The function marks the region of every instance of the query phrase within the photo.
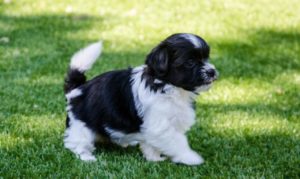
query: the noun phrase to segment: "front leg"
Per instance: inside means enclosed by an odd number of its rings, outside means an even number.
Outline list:
[[[203,163],[204,162],[203,158],[190,148],[187,139],[185,135],[179,132],[172,128],[169,128],[162,133],[158,135],[149,135],[148,138],[147,143],[162,152],[163,155],[169,156],[174,163],[182,163],[188,165],[199,165]]]

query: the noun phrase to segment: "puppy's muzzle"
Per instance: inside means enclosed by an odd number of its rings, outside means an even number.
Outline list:
[[[208,69],[206,73],[209,78],[213,80],[211,81],[213,81],[217,80],[218,76],[218,74],[217,70],[213,69],[209,69],[209,71]]]

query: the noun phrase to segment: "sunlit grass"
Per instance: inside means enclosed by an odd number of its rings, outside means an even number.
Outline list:
[[[299,138],[299,134],[300,126],[290,122],[286,119],[283,119],[279,116],[267,114],[262,114],[253,112],[253,114],[246,112],[229,112],[225,114],[218,114],[214,116],[216,118],[212,122],[211,127],[216,131],[220,133],[227,131],[232,131],[237,133],[242,132],[246,132],[250,135],[273,134],[280,134],[295,135],[294,138]]]
[[[173,1],[150,1],[128,0],[123,1],[49,0],[38,1],[30,0],[0,0],[0,178],[72,178],[76,177],[117,178],[195,178],[203,177],[214,178],[299,178],[300,148],[300,56],[300,17],[299,13],[300,5],[298,0],[283,1],[260,0],[262,1],[242,0]],[[171,34],[179,32],[189,32],[198,34],[208,41],[211,47],[211,60],[220,72],[220,77],[209,92],[201,94],[197,99],[197,123],[188,134],[192,148],[201,153],[207,161],[204,165],[195,167],[175,165],[168,161],[160,163],[146,162],[136,147],[125,149],[113,146],[100,145],[96,153],[98,161],[92,164],[80,162],[68,150],[64,149],[62,139],[65,126],[65,101],[62,88],[63,80],[71,55],[80,48],[94,41],[104,40],[104,52],[102,57],[87,74],[89,78],[106,71],[140,65],[144,62],[146,54],[159,42]]]

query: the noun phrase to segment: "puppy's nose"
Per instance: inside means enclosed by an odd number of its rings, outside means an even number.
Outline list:
[[[217,80],[217,73],[215,69],[208,69],[206,73],[207,73],[207,75],[215,80],[216,78]]]

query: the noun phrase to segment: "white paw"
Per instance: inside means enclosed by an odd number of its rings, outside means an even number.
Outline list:
[[[154,155],[150,156],[145,156],[146,160],[149,161],[157,162],[166,160],[166,157],[164,157],[157,155],[154,156]]]
[[[85,161],[90,162],[96,161],[95,155],[94,157],[92,154],[82,154],[79,156],[81,160]]]
[[[128,144],[131,146],[135,146],[139,144],[139,142],[137,141],[133,141]]]
[[[118,145],[122,146],[120,147],[126,148],[130,145],[127,143],[123,143]]]
[[[144,157],[145,157],[147,161],[151,161],[155,162],[162,161],[166,159],[166,157],[162,157],[160,152],[156,149],[151,146],[144,143],[143,142],[140,146],[140,148],[142,151]]]
[[[190,151],[188,152],[182,153],[182,154],[173,158],[172,161],[175,163],[182,163],[188,165],[199,165],[203,163],[204,163],[204,159],[199,155],[195,152],[194,151]]]

